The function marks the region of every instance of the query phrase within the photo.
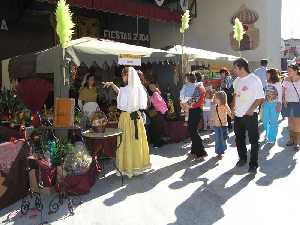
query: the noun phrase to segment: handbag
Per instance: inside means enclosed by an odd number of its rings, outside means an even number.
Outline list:
[[[227,140],[228,138],[228,134],[227,127],[222,125],[222,120],[221,122],[220,116],[218,110],[218,105],[216,105],[216,112],[220,123],[221,127],[223,130],[223,134],[224,140]]]

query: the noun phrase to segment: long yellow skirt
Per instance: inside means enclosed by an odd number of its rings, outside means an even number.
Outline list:
[[[116,158],[116,163],[118,168],[123,175],[128,175],[126,176],[130,177],[141,174],[151,167],[150,160],[149,152],[149,148],[145,129],[142,117],[137,121],[138,133],[138,139],[135,138],[135,130],[134,121],[130,119],[130,114],[127,112],[122,112],[119,119],[118,128],[123,130],[122,138],[118,138],[118,145],[121,144],[117,151]]]

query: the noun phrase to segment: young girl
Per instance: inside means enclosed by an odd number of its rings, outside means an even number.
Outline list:
[[[213,105],[213,100],[214,94],[213,90],[209,89],[208,88],[207,92],[203,109],[203,129],[206,130],[210,130],[211,128],[209,122],[211,117],[211,113]]]
[[[215,105],[213,106],[212,113],[211,121],[210,123],[215,133],[215,151],[219,160],[221,160],[226,149],[227,149],[227,145],[226,140],[228,136],[227,126],[228,126],[227,116],[233,117],[230,109],[227,103],[227,96],[225,92],[223,91],[218,91],[220,92],[216,92],[214,100],[215,101]]]
[[[269,69],[267,72],[267,84],[265,88],[266,98],[266,99],[262,106],[262,119],[264,128],[266,132],[266,138],[269,144],[275,144],[278,130],[278,120],[279,114],[281,110],[282,96],[282,88],[279,76],[279,71],[275,69]]]
[[[266,138],[269,144],[275,144],[277,135],[278,127],[278,122],[279,112],[276,111],[276,107],[278,102],[278,92],[274,86],[268,85],[270,86],[266,86],[266,91],[265,89],[266,95],[266,99],[262,106],[263,112],[263,117],[262,117],[264,128],[266,132]]]
[[[151,90],[150,99],[151,103],[155,110],[156,111],[163,115],[167,112],[168,108],[166,103],[162,97],[161,98],[161,93],[159,89],[158,89],[154,83],[151,83],[149,86],[150,92]]]

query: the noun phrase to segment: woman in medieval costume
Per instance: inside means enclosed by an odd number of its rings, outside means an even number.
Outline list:
[[[147,108],[148,97],[146,92],[136,71],[133,67],[125,67],[122,73],[122,78],[126,86],[119,88],[112,82],[105,82],[103,87],[111,87],[118,94],[117,101],[117,108],[122,111],[119,121],[118,126],[123,131],[122,138],[119,149],[117,150],[116,159],[117,166],[121,173],[130,177],[141,174],[151,167],[150,161],[149,149],[146,132],[140,110],[143,110]]]

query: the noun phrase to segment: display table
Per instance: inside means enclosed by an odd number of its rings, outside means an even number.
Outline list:
[[[3,126],[4,125],[0,126],[0,142],[4,142],[8,141],[12,138],[18,139],[23,138],[21,131],[20,133],[20,128],[19,126],[17,127]]]
[[[93,130],[88,130],[82,133],[82,135],[84,138],[88,149],[93,157],[100,159],[103,155],[107,158],[112,159],[115,169],[121,174],[122,182],[122,186],[124,182],[123,174],[122,176],[122,174],[117,167],[115,161],[115,154],[111,155],[105,154],[105,150],[104,145],[105,144],[107,140],[115,139],[116,137],[120,137],[120,141],[119,146],[116,147],[117,150],[120,145],[122,141],[122,136],[123,132],[121,129],[117,128],[106,128],[105,132],[103,133],[98,133],[91,131]],[[99,159],[98,161],[100,163],[102,167],[103,165]]]
[[[0,144],[0,209],[1,209],[17,201],[27,195],[29,188],[29,181],[27,167],[27,158],[29,154],[30,149],[28,145],[23,140],[19,140],[15,142],[7,142]]]

